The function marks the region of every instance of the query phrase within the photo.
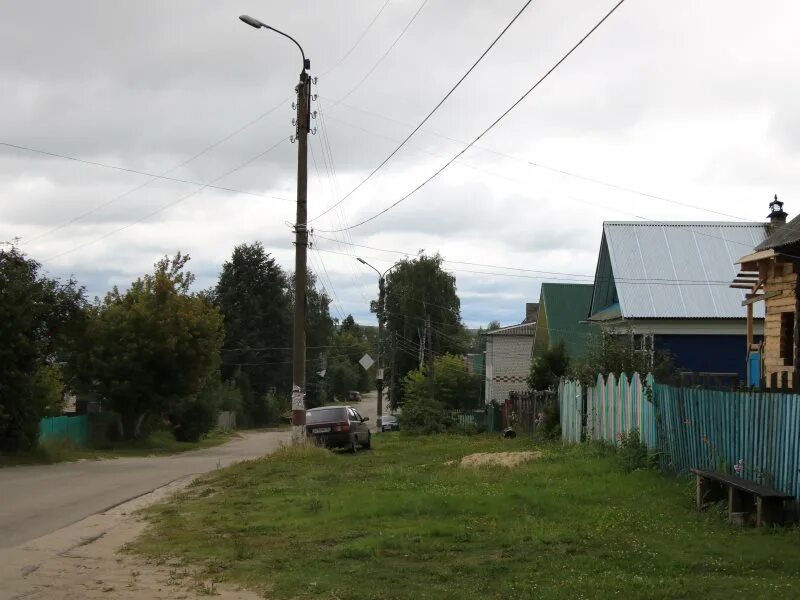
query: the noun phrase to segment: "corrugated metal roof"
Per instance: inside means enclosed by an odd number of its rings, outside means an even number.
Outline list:
[[[800,240],[800,214],[787,223],[783,224],[777,224],[770,227],[771,233],[767,239],[758,245],[755,249],[757,251],[776,248],[796,243]]]
[[[736,260],[764,241],[767,235],[766,223],[692,222],[605,222],[603,228],[621,312],[624,318],[745,318],[745,309],[740,305],[745,296],[745,291],[728,287],[737,273]],[[763,303],[755,306],[755,317],[763,317]],[[594,306],[595,310],[605,308]]]
[[[499,335],[508,336],[515,335],[524,336],[526,335],[533,336],[536,328],[536,322],[532,322],[509,326],[486,332],[482,335]]]

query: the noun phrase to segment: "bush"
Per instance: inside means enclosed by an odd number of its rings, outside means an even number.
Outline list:
[[[282,416],[291,406],[289,399],[284,399],[270,392],[263,400],[265,424],[272,425],[280,424],[282,420]]]
[[[217,404],[202,395],[197,398],[179,402],[173,409],[168,416],[175,439],[182,442],[197,442],[205,434],[215,427],[218,411]]]
[[[442,404],[427,397],[416,397],[406,401],[399,416],[401,430],[419,434],[429,434],[446,432],[453,427],[453,421],[445,412]]]
[[[631,472],[636,470],[654,468],[656,464],[656,455],[650,452],[645,443],[641,441],[640,435],[638,429],[633,429],[626,433],[619,433],[617,437],[618,441],[617,455],[623,471],[627,472]]]
[[[552,440],[561,438],[560,411],[558,400],[545,405],[540,417],[540,423],[537,431],[542,438]]]

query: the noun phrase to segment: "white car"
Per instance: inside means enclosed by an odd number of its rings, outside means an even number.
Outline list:
[[[395,431],[399,430],[399,422],[397,416],[393,415],[384,415],[382,418],[381,427],[381,431],[385,432],[388,431]]]

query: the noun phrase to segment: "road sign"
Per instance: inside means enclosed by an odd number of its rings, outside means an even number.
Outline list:
[[[365,354],[359,361],[359,364],[366,370],[367,370],[373,365],[375,361],[371,358],[369,354]]]

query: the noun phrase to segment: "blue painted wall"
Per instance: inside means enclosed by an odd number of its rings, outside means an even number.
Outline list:
[[[742,380],[746,378],[746,336],[742,335],[655,335],[655,342],[656,349],[670,352],[676,368],[699,372],[736,372]]]

